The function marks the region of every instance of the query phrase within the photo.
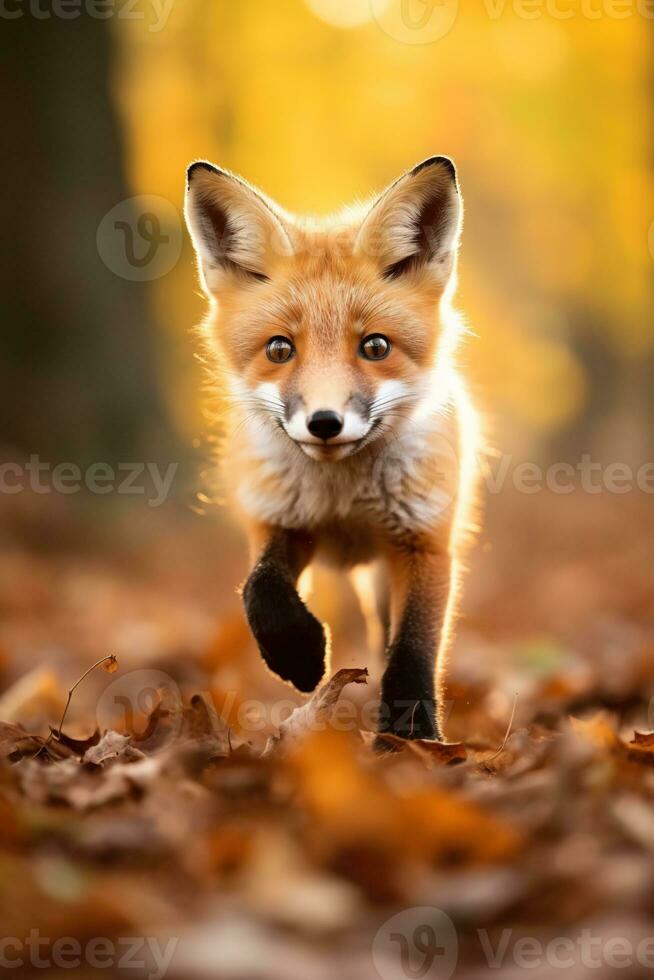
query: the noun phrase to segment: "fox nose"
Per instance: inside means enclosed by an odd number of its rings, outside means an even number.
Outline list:
[[[307,428],[312,435],[326,441],[340,434],[343,428],[343,418],[336,412],[332,410],[316,410],[307,420]]]

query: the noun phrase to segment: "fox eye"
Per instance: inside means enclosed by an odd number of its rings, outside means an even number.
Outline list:
[[[360,355],[369,360],[381,360],[388,356],[391,350],[391,345],[389,340],[382,334],[372,334],[362,340],[359,349]]]
[[[275,336],[268,341],[266,348],[266,353],[269,360],[275,363],[284,363],[290,360],[295,355],[295,349],[293,345],[287,338],[280,336]]]

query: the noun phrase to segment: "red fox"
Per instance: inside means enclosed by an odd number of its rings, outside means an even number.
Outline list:
[[[365,564],[375,570],[379,613],[386,640],[386,662],[382,683],[379,730],[407,738],[441,739],[443,720],[442,679],[459,586],[461,544],[469,519],[477,435],[476,417],[453,361],[463,325],[451,306],[463,209],[454,165],[449,158],[436,155],[403,174],[372,203],[345,211],[329,221],[297,220],[241,178],[201,160],[190,165],[187,175],[186,218],[197,254],[201,281],[211,306],[202,329],[225,401],[224,482],[227,496],[245,524],[251,545],[252,569],[242,591],[247,620],[268,668],[304,693],[314,690],[326,670],[326,631],[297,593],[297,580],[308,564],[321,559],[346,570]]]

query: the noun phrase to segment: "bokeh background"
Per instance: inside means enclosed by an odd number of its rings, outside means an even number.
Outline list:
[[[380,189],[410,164],[438,151],[450,154],[458,164],[467,208],[459,301],[475,334],[465,359],[505,443],[539,454],[609,443],[630,454],[645,450],[652,405],[652,22],[636,8],[614,17],[611,5],[547,5],[524,17],[519,3],[428,4],[418,0],[408,27],[391,18],[387,0],[282,0],[278,3],[172,2],[161,10],[142,0],[134,9],[108,19],[40,20],[27,15],[4,24],[11,43],[2,69],[5,90],[11,93],[2,190],[6,240],[2,366],[3,444],[23,450],[95,457],[99,450],[125,453],[141,438],[190,442],[201,432],[198,375],[187,330],[202,314],[188,240],[171,272],[136,286],[107,269],[96,247],[97,228],[110,208],[135,195],[158,195],[181,213],[184,169],[192,158],[206,157],[247,176],[290,210],[321,214]]]

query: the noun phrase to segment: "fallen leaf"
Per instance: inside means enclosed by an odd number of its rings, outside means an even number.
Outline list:
[[[33,755],[44,745],[44,740],[36,736],[29,735],[22,726],[6,722],[0,722],[0,757],[14,763],[26,755]]]
[[[52,727],[50,730],[53,738],[60,744],[68,748],[81,757],[91,747],[98,744],[101,738],[100,731],[96,729],[93,734],[85,739],[76,739]]]
[[[189,740],[198,747],[207,750],[212,757],[225,756],[229,755],[231,750],[231,733],[229,727],[219,715],[214,706],[205,695],[196,694],[191,697],[190,703],[184,710],[183,737]]]
[[[106,767],[88,767],[72,757],[47,766],[34,759],[25,760],[18,768],[18,777],[24,793],[31,802],[38,804],[65,804],[76,810],[83,811],[113,803],[131,795],[136,791],[140,793],[149,788],[161,772],[162,757],[131,762],[118,762]]]
[[[364,668],[339,670],[331,679],[321,686],[305,704],[295,709],[288,718],[280,724],[278,736],[272,738],[265,751],[271,751],[275,744],[285,740],[294,740],[302,738],[312,732],[322,731],[328,726],[343,690],[349,683],[366,684],[368,679],[368,671]]]
[[[40,736],[28,734],[22,726],[6,722],[0,722],[0,758],[7,759],[10,763],[15,763],[26,757],[30,758],[38,755],[41,761],[56,760],[69,757],[72,751],[64,745],[60,745],[54,741],[45,739]]]
[[[626,749],[629,759],[634,762],[649,765],[654,765],[654,733],[642,733],[635,730],[633,740],[626,745]]]
[[[111,730],[106,732],[96,744],[92,744],[85,752],[82,760],[84,764],[101,765],[110,760],[124,757],[131,758],[142,758],[143,754],[131,744],[131,739],[129,735],[124,735]]]
[[[413,753],[424,760],[428,760],[447,765],[456,764],[467,760],[468,754],[466,747],[460,742],[446,742],[423,739],[404,739],[391,733],[383,733],[376,735],[365,733],[373,737],[364,739],[368,745],[384,743],[394,750],[405,750]]]

